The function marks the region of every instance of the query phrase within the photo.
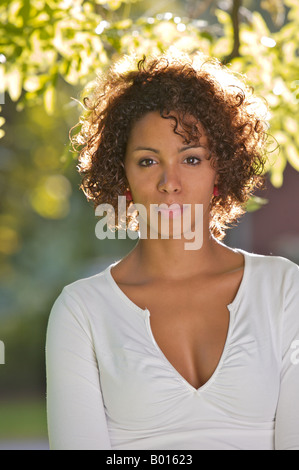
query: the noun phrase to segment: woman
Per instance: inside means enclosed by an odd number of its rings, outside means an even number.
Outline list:
[[[87,111],[81,120],[81,128],[74,141],[81,146],[78,170],[82,175],[82,189],[95,206],[107,202],[117,211],[117,197],[126,195],[128,209],[133,204],[142,205],[149,217],[152,207],[161,207],[156,225],[147,216],[144,235],[129,254],[100,273],[65,286],[52,308],[47,334],[48,420],[51,449],[265,449],[299,449],[299,371],[292,359],[299,335],[299,267],[285,258],[257,255],[229,248],[222,243],[226,228],[240,216],[254,188],[262,186],[266,154],[267,132],[265,108],[243,81],[215,60],[208,60],[199,54],[192,57],[173,53],[139,62],[137,68],[127,59],[127,70],[115,63],[106,76],[98,79],[92,97],[84,101]],[[186,234],[201,229],[202,242],[199,249],[186,249]],[[188,231],[181,229],[186,207],[190,207]],[[169,237],[162,237],[162,220],[169,220]],[[195,207],[201,207],[201,218],[196,217]],[[127,215],[126,224],[132,223],[132,216]],[[142,220],[136,217],[137,231]]]

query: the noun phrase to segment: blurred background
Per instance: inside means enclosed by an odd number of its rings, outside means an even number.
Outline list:
[[[299,104],[299,2],[295,0],[174,0],[1,0],[0,13],[0,306],[0,449],[48,449],[46,415],[45,340],[47,321],[53,303],[65,285],[98,272],[130,251],[136,242],[129,240],[98,240],[95,235],[96,220],[93,209],[79,188],[80,180],[76,170],[76,157],[69,146],[69,129],[77,123],[82,109],[79,103],[82,91],[98,71],[106,70],[110,63],[124,54],[134,52],[141,57],[143,53],[161,52],[172,46],[190,53],[198,50],[218,58],[234,70],[246,74],[255,91],[266,98],[271,110],[270,133],[273,137],[273,148],[267,167],[267,189],[251,200],[246,214],[237,226],[230,229],[225,240],[226,244],[258,253],[285,256],[299,264],[299,133],[298,128]]]

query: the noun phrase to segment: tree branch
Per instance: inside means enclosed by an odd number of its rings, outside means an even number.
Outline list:
[[[239,53],[240,45],[240,30],[239,26],[240,22],[239,12],[242,2],[242,0],[233,0],[233,5],[231,13],[231,16],[233,28],[233,33],[234,39],[233,48],[230,54],[224,58],[223,63],[229,63],[232,59],[236,57],[240,57],[240,51]]]

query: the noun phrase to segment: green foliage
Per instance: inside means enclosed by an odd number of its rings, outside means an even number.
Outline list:
[[[46,401],[36,400],[37,401],[31,399],[28,401],[23,399],[21,400],[3,400],[2,398],[0,406],[0,413],[1,417],[0,426],[0,438],[3,443],[4,442],[11,439],[12,441],[19,440],[29,440],[42,439],[46,442],[48,437],[47,432]]]
[[[246,206],[246,211],[251,212],[253,212],[257,210],[262,206],[267,204],[268,202],[268,200],[267,199],[255,196],[252,196],[248,202]]]
[[[187,18],[182,19],[170,13],[148,17],[144,14],[134,18],[134,6],[141,2],[130,0],[98,0],[94,2],[83,0],[22,0],[4,0],[0,7],[1,24],[0,31],[0,49],[2,56],[0,71],[4,88],[12,101],[16,102],[18,110],[42,102],[48,115],[53,115],[59,108],[58,85],[62,80],[72,87],[82,87],[94,78],[95,72],[107,68],[111,60],[122,54],[134,52],[140,56],[144,53],[159,52],[173,46],[191,53],[198,49],[222,59],[232,49],[233,31],[230,15],[224,10],[216,10],[216,17],[223,30],[223,35],[212,34],[208,27],[198,27],[195,21]],[[253,12],[251,21],[241,23],[241,56],[232,60],[230,66],[237,71],[247,74],[255,89],[268,100],[272,117],[270,133],[276,138],[279,146],[272,154],[267,169],[270,173],[272,183],[278,187],[283,183],[283,172],[287,160],[295,169],[299,169],[298,94],[298,42],[299,8],[296,0],[286,0],[289,9],[288,22],[277,32],[272,34],[260,13]],[[277,25],[285,18],[285,8],[282,0],[264,0],[260,6],[268,11]],[[0,119],[0,138],[4,135],[4,118]]]
[[[279,32],[271,34],[262,16],[257,12],[253,13],[251,23],[241,25],[241,57],[233,60],[232,68],[247,75],[256,92],[267,100],[271,116],[269,133],[274,138],[267,168],[269,172],[272,184],[276,187],[280,187],[283,183],[283,174],[287,161],[297,170],[299,170],[299,134],[298,129],[299,109],[298,105],[299,89],[297,78],[299,77],[298,52],[298,37],[299,15],[296,21],[292,21],[294,11],[290,10],[289,17],[291,21],[281,28]]]

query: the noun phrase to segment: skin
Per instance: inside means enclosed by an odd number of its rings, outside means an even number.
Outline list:
[[[134,202],[142,204],[149,210],[150,204],[173,203],[203,204],[203,247],[199,250],[185,250],[184,245],[186,241],[183,237],[179,239],[140,239],[137,245],[131,254],[130,259],[134,258],[145,276],[161,279],[186,279],[200,273],[214,271],[222,260],[227,257],[235,258],[240,260],[240,256],[214,239],[209,233],[210,204],[213,194],[214,185],[219,181],[216,172],[212,167],[209,158],[208,142],[202,127],[198,124],[202,136],[199,143],[200,147],[190,149],[180,152],[182,148],[187,147],[182,138],[173,132],[173,121],[161,118],[159,112],[150,112],[136,123],[132,130],[128,141],[125,159],[125,170]],[[151,148],[156,151],[142,150],[135,150],[141,148]]]
[[[210,203],[217,176],[208,159],[210,154],[207,139],[201,126],[197,124],[202,137],[200,141],[187,144],[183,143],[183,138],[173,133],[173,121],[166,120],[160,117],[159,113],[154,112],[147,115],[134,126],[128,143],[125,161],[125,169],[134,202],[142,203],[146,207],[148,215],[148,230],[150,226],[150,204],[165,204],[169,206],[173,204],[191,204],[193,208],[194,204],[202,204],[204,221],[203,226],[205,239],[209,239],[209,219]],[[184,248],[186,239],[182,235],[179,241],[171,237],[171,242],[161,244],[161,240],[154,244],[156,249],[162,249],[163,253],[170,252],[167,256],[169,262],[177,263],[177,256]],[[194,209],[191,212],[191,230],[195,231],[195,214]],[[173,226],[170,222],[170,234],[173,235]],[[181,236],[183,233],[183,224],[181,224]],[[187,259],[188,271],[191,268]],[[149,229],[146,237],[150,238]],[[161,226],[159,226],[159,233],[161,236]],[[160,267],[158,274],[162,274]]]
[[[234,298],[242,281],[244,262],[243,255],[227,247],[212,237],[209,230],[210,207],[214,186],[219,179],[208,158],[210,154],[207,138],[199,122],[198,127],[201,134],[199,142],[186,145],[182,137],[173,133],[173,120],[163,119],[158,112],[150,112],[137,122],[132,129],[129,137],[125,159],[125,171],[134,202],[142,204],[149,210],[150,204],[203,204],[203,244],[199,250],[185,250],[185,238],[153,239],[149,238],[139,239],[134,249],[111,270],[114,279],[126,295],[139,307],[149,309],[152,332],[157,343],[164,354],[174,367],[194,388],[198,388],[209,380],[219,362],[226,340],[229,323],[229,313],[227,306]]]

